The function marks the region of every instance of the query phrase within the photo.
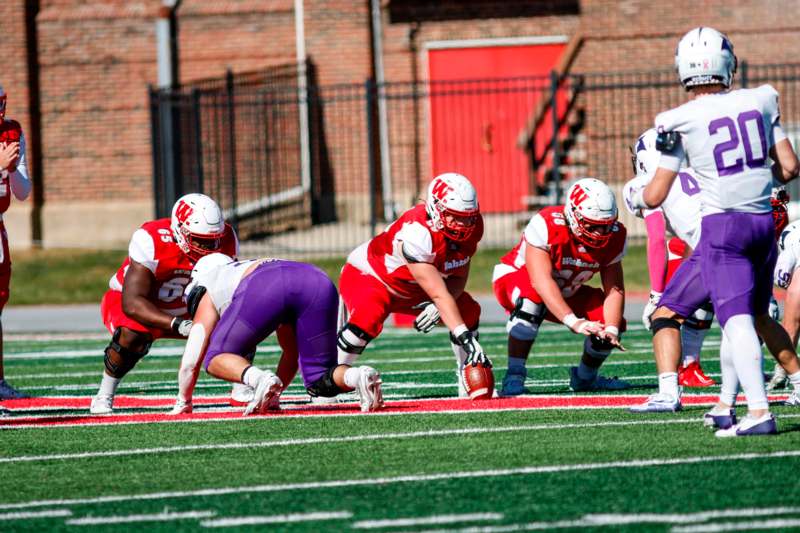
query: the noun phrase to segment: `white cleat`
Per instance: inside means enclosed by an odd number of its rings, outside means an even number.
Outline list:
[[[92,400],[90,407],[90,413],[96,415],[107,415],[113,413],[113,405],[114,395],[99,394],[99,392]]]
[[[634,413],[651,413],[674,412],[680,411],[682,409],[682,405],[679,399],[674,399],[671,395],[658,393],[649,396],[647,400],[643,403],[629,408],[629,412]]]
[[[800,393],[796,389],[793,393],[788,396],[784,403],[785,406],[796,406],[794,407],[800,406]]]
[[[356,389],[360,399],[360,406],[362,412],[376,411],[384,407],[384,404],[381,387],[382,383],[379,372],[373,368],[368,366],[362,366],[359,368],[360,374]]]
[[[265,370],[256,387],[253,400],[249,402],[242,415],[247,416],[253,413],[265,413],[268,409],[269,405],[274,402],[273,398],[280,395],[282,391],[283,385],[280,379],[274,373]]]
[[[772,435],[777,434],[777,426],[775,418],[771,413],[767,412],[766,414],[758,418],[753,418],[749,415],[745,416],[740,422],[726,429],[720,429],[715,432],[715,436],[725,438],[729,437],[756,436]]]
[[[234,383],[230,395],[232,403],[242,405],[249,404],[253,399],[255,395],[255,390],[254,388],[242,383]]]
[[[167,414],[173,416],[192,413],[193,407],[191,401],[185,401],[181,399],[177,399],[175,404],[172,410]]]

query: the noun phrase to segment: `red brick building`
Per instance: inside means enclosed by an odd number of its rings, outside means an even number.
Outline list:
[[[155,0],[5,0],[0,11],[4,29],[4,62],[0,81],[9,95],[8,114],[22,123],[28,138],[38,186],[37,201],[14,205],[7,218],[13,245],[27,246],[35,232],[30,220],[41,220],[40,234],[45,246],[96,246],[123,245],[136,225],[153,215],[151,138],[147,86],[157,81],[155,22],[162,2]],[[582,73],[658,69],[671,65],[677,39],[692,26],[709,25],[726,32],[735,44],[737,53],[754,63],[797,62],[800,0],[675,0],[671,2],[590,0],[443,0],[439,2],[416,0],[381,0],[381,14],[383,55],[387,82],[428,77],[428,43],[458,40],[553,37],[568,43],[579,35],[584,39],[571,68]],[[320,84],[360,83],[373,74],[370,0],[183,0],[176,9],[180,82],[222,75],[227,68],[240,72],[293,62],[296,56],[296,5],[302,5],[306,52],[317,64]],[[36,203],[42,209],[34,216],[30,213]]]

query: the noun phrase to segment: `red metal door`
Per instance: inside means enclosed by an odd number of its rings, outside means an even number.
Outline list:
[[[516,147],[517,136],[540,98],[550,98],[550,83],[547,77],[563,53],[567,43],[430,49],[428,54],[429,76],[431,83],[430,109],[431,159],[432,175],[453,170],[466,175],[477,187],[482,212],[515,212],[525,209],[522,198],[530,194],[528,160],[524,152]]]

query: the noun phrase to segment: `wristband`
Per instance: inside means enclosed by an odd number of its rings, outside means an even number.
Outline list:
[[[608,333],[611,334],[617,337],[619,337],[619,331],[618,327],[614,326],[607,326],[603,329]]]
[[[634,192],[631,198],[631,204],[634,208],[639,209],[651,209],[645,202],[643,196],[645,187],[641,187]]]
[[[562,320],[562,321],[568,328],[573,329],[573,327],[578,321],[579,320],[577,316],[573,313],[568,313]]]
[[[453,337],[458,338],[464,333],[469,331],[465,324],[462,323],[454,329],[452,333]]]

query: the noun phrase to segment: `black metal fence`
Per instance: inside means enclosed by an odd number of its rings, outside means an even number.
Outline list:
[[[172,90],[151,91],[154,167],[154,193],[158,215],[168,214],[174,200],[185,192],[202,191],[216,198],[239,230],[245,255],[265,254],[288,257],[342,256],[370,237],[397,214],[422,199],[431,176],[446,171],[459,171],[476,183],[486,222],[484,245],[498,247],[513,246],[532,208],[557,201],[566,180],[592,175],[619,187],[631,174],[629,147],[642,131],[651,126],[656,113],[679,104],[687,99],[672,70],[497,79],[375,84],[318,85],[313,64],[287,66],[256,73],[231,75]],[[737,86],[774,85],[781,95],[782,123],[790,138],[800,138],[800,64],[751,66],[743,61],[736,79]],[[624,217],[635,235],[641,230],[636,221]]]

